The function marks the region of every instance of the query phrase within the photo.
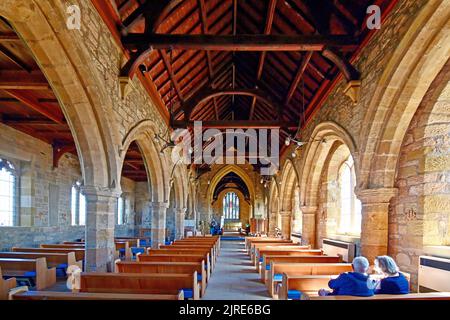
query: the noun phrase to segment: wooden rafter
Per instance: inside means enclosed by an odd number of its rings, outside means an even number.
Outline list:
[[[227,35],[196,35],[174,34],[130,34],[122,38],[124,46],[130,50],[135,50],[142,47],[158,49],[195,50],[218,51],[322,51],[327,47],[350,48],[354,48],[357,42],[354,37],[337,35],[324,36],[318,35],[252,35],[248,34],[231,36]]]
[[[50,87],[44,75],[40,72],[30,73],[26,71],[10,70],[0,70],[0,89],[7,89],[40,90],[46,90],[50,88]]]
[[[221,120],[220,121],[214,120],[208,121],[202,121],[202,125],[203,129],[211,128],[220,129],[234,128],[239,129],[248,129],[252,128],[255,129],[259,129],[282,128],[280,127],[294,129],[299,125],[293,121],[264,120],[231,120],[227,121]],[[176,128],[186,128],[194,126],[194,121],[190,121],[174,121],[173,125],[175,129]]]
[[[177,80],[176,79],[173,69],[170,59],[170,58],[164,50],[161,50],[160,54],[164,62],[164,64],[169,75],[169,77],[173,85],[178,96],[181,101],[184,101],[183,95],[181,91],[181,89]]]
[[[6,57],[9,61],[13,63],[18,67],[28,72],[32,72],[31,68],[12,52],[8,49],[7,48],[0,45],[0,54],[1,54]]]
[[[304,56],[301,62],[293,80],[289,88],[287,96],[286,95],[285,105],[289,104],[296,90],[305,71],[311,59],[313,52],[309,52],[304,55]]]

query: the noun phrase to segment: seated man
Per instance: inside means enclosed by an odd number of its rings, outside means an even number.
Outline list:
[[[334,295],[367,296],[371,296],[374,295],[374,290],[376,283],[370,279],[367,273],[369,268],[369,264],[368,260],[364,257],[355,257],[352,264],[353,272],[347,272],[342,274],[337,278],[329,281],[329,286],[333,291],[322,289],[319,292],[319,296]]]

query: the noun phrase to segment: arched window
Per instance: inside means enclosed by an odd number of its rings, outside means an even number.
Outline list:
[[[356,179],[353,158],[350,156],[341,166],[339,170],[339,180],[340,202],[340,210],[338,232],[344,234],[359,235],[361,231],[361,202],[356,196],[354,192],[356,184]]]
[[[240,211],[239,198],[236,193],[232,192],[227,192],[229,193],[226,193],[223,199],[223,214],[225,219],[232,220],[236,220],[240,219]]]
[[[81,192],[81,182],[77,182],[72,186],[71,193],[71,221],[72,225],[86,225],[86,201],[85,197]]]
[[[16,197],[16,179],[14,174],[15,170],[14,166],[8,161],[0,159],[0,226],[14,226],[14,217]]]
[[[123,195],[118,198],[117,211],[117,224],[121,225],[125,223],[124,219],[125,215],[125,196]]]

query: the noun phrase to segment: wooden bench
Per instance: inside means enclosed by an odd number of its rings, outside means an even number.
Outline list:
[[[80,278],[80,288],[79,292],[105,293],[162,294],[178,294],[179,290],[184,290],[184,298],[192,298],[195,300],[199,300],[199,290],[196,271],[194,274],[169,274],[165,273],[159,274],[146,274],[124,273],[81,273]]]
[[[116,262],[116,273],[147,273],[154,274],[158,273],[181,274],[188,274],[192,273],[197,272],[197,279],[200,285],[201,298],[205,293],[207,283],[207,279],[204,261],[203,260],[200,262],[140,262],[120,261]]]
[[[281,285],[278,292],[278,298],[281,300],[286,300],[291,299],[298,300],[302,299],[303,295],[307,294],[311,296],[318,295],[318,290],[328,288],[329,281],[338,277],[338,275],[289,275],[283,272]]]
[[[2,271],[0,266],[0,300],[6,300],[8,299],[8,295],[11,289],[15,288],[17,285],[16,280],[17,279],[13,277],[5,280],[3,277]]]
[[[10,292],[9,299],[12,300],[184,300],[184,295],[181,289],[178,294],[134,294],[112,293],[106,293],[64,292],[38,291],[28,291],[21,288]]]
[[[214,245],[217,251],[220,252],[220,246],[221,244],[220,239],[219,237],[215,238],[205,237],[188,237],[190,238],[185,238],[178,240],[177,240],[173,243],[192,243],[194,242],[211,244]]]
[[[211,256],[215,257],[216,260],[218,256],[218,252],[214,244],[209,244],[202,242],[173,242],[171,245],[171,246],[184,248],[189,248],[193,247],[198,248],[210,248],[211,252]],[[161,245],[160,248],[164,248],[165,247]]]
[[[46,258],[28,259],[0,258],[0,267],[3,273],[2,276],[5,277],[15,277],[17,280],[21,278],[31,279],[35,279],[35,285],[37,291],[42,290],[48,288],[56,283],[56,268],[47,268]]]
[[[75,253],[73,252],[61,253],[35,252],[0,252],[0,258],[9,258],[28,259],[45,258],[47,263],[48,267],[53,267],[57,269],[63,269],[65,273],[69,265],[75,265],[82,269],[83,269],[83,265],[82,260],[77,261],[75,257]]]
[[[75,254],[75,259],[78,261],[83,261],[85,256],[85,249],[83,248],[33,248],[29,248],[13,247],[11,252],[25,252],[46,253],[67,253],[74,252]]]
[[[320,249],[312,249],[308,246],[263,246],[265,247],[256,248],[255,254],[253,256],[253,260],[252,262],[256,269],[256,272],[259,272],[264,259],[264,254],[279,252],[280,253],[286,252],[286,255],[291,255],[290,251],[291,252],[309,252],[308,256],[309,255],[323,255],[323,251]]]
[[[346,296],[312,296],[304,295],[303,300],[450,300],[450,292],[431,292],[429,293],[415,293],[395,295],[390,295],[384,294],[376,295],[368,297]]]
[[[181,240],[177,240],[172,243],[172,245],[177,245],[175,246],[184,245],[208,245],[212,247],[216,256],[219,256],[220,252],[220,250],[219,243],[216,241],[212,242],[195,240],[187,240],[183,239]]]
[[[263,283],[268,278],[268,274],[270,271],[271,262],[276,263],[342,263],[342,256],[331,256],[309,255],[303,255],[303,253],[300,255],[281,255],[269,253],[263,255],[263,261],[261,271],[261,279]]]
[[[281,238],[271,237],[245,237],[245,249],[248,250],[250,249],[250,244],[254,242],[259,242],[272,241],[285,240]]]
[[[214,270],[215,266],[216,259],[215,258],[212,254],[212,249],[208,247],[190,246],[169,246],[171,245],[165,246],[160,246],[160,250],[166,250],[169,252],[176,252],[181,254],[192,253],[192,254],[197,253],[208,253],[211,264],[211,269]],[[146,252],[148,253],[151,251],[155,251],[155,249],[150,249]]]
[[[255,246],[259,246],[260,245],[265,246],[263,245],[268,246],[272,244],[277,245],[294,245],[293,241],[291,240],[273,240],[275,241],[252,242],[249,244],[248,253],[249,256],[252,257],[255,251]]]
[[[152,255],[144,254],[138,254],[135,259],[139,262],[198,262],[203,262],[205,266],[206,272],[206,278],[208,283],[210,278],[211,272],[211,265],[207,260],[210,255],[206,256],[201,254],[187,254],[183,255],[177,254],[176,255],[170,254],[156,254]]]
[[[312,275],[338,275],[342,273],[352,271],[352,265],[348,263],[276,263],[272,262],[270,266],[270,270],[266,283],[269,294],[273,297],[275,297],[277,292],[276,288],[278,284],[282,282],[282,274],[285,273],[289,276]]]
[[[83,249],[85,248],[85,244],[83,243],[79,243],[75,244],[42,244],[41,243],[40,248],[53,249],[70,249],[74,248],[75,249],[80,248],[78,249]]]

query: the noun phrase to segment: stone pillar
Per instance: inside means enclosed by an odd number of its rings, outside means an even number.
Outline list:
[[[142,228],[151,228],[152,210],[152,203],[149,199],[148,201],[143,202],[142,207],[142,211],[141,224]]]
[[[276,232],[275,229],[277,226],[277,212],[272,212],[269,218],[268,235],[273,236],[274,236]]]
[[[186,208],[176,208],[175,211],[175,238],[176,240],[184,238],[185,234],[184,230],[185,226],[184,223],[186,212]]]
[[[80,190],[86,199],[86,224],[85,239],[86,243],[85,264],[85,272],[111,272],[113,267],[115,252],[114,232],[115,224],[115,214],[117,202],[120,193],[116,190],[105,188],[90,186],[85,186]]]
[[[280,212],[281,220],[281,229],[282,235],[284,239],[290,239],[291,237],[291,220],[292,216],[290,211],[282,211]]]
[[[311,245],[311,249],[316,247],[316,222],[317,206],[301,206],[302,218],[302,245]]]
[[[397,193],[397,188],[378,188],[376,189],[367,189],[358,191],[357,195],[362,204],[361,240],[361,255],[366,257],[368,259],[370,264],[373,264],[374,258],[379,255],[386,255],[388,251],[388,222],[389,202]]]
[[[159,244],[165,245],[166,229],[166,212],[168,207],[168,203],[162,202],[152,202],[151,223],[151,234],[152,248],[158,248]]]

